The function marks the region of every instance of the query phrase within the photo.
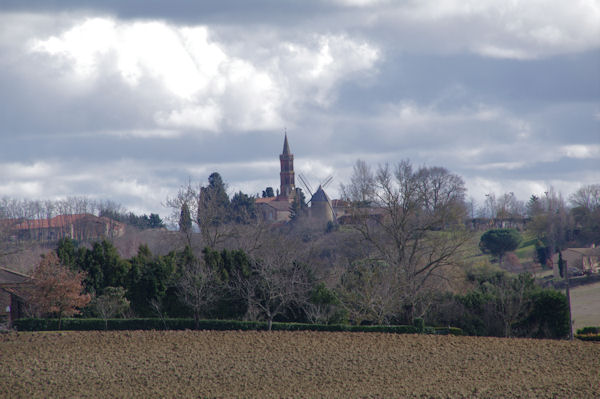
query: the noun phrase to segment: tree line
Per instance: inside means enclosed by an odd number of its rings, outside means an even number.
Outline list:
[[[70,239],[63,239],[56,250],[44,256],[33,275],[35,286],[29,293],[30,314],[34,316],[54,316],[60,318],[82,312],[84,316],[106,319],[117,317],[193,317],[198,323],[202,318],[225,319],[266,320],[270,325],[274,320],[328,324],[350,323],[355,324],[405,324],[405,309],[393,307],[386,296],[393,295],[388,269],[384,265],[369,263],[355,264],[343,273],[336,286],[331,288],[306,264],[302,263],[299,254],[279,240],[276,248],[262,252],[262,257],[251,257],[242,250],[217,250],[205,248],[197,258],[190,247],[164,256],[153,255],[146,246],[141,246],[137,255],[129,259],[120,258],[115,248],[107,241],[97,243],[90,249],[79,247]],[[489,266],[469,269],[465,278],[471,288],[461,295],[441,290],[429,297],[421,296],[427,303],[427,311],[421,314],[430,325],[455,326],[472,335],[523,336],[545,338],[562,338],[568,334],[569,324],[565,296],[556,290],[538,288],[529,274],[513,276]]]
[[[164,315],[203,318],[225,318],[276,321],[369,324],[411,324],[421,318],[431,325],[456,325],[473,334],[508,336],[560,337],[565,335],[565,297],[562,293],[539,289],[529,275],[513,276],[489,265],[473,265],[470,253],[473,235],[464,223],[469,210],[463,178],[441,167],[415,167],[408,161],[380,166],[374,171],[365,163],[358,161],[350,184],[341,188],[350,205],[349,223],[334,229],[326,229],[301,216],[284,225],[270,226],[257,216],[252,197],[239,192],[230,200],[220,174],[212,173],[206,186],[189,184],[165,202],[172,208],[172,220],[177,220],[180,231],[169,233],[180,237],[180,244],[166,255],[154,255],[147,246],[141,246],[136,256],[122,260],[108,241],[96,243],[89,249],[64,240],[55,251],[61,262],[76,272],[85,273],[82,293],[93,295],[96,304],[105,302],[111,296],[133,314],[140,316]],[[549,222],[540,236],[559,241],[566,231]],[[549,221],[557,212],[548,206],[538,215]],[[83,312],[102,313],[95,304]]]

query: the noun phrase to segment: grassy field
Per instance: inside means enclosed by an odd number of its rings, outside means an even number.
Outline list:
[[[570,290],[571,297],[572,315],[574,326],[574,330],[587,326],[600,326],[600,283],[596,283],[592,284],[579,286]]]
[[[524,265],[532,262],[535,254],[535,244],[538,240],[531,234],[526,231],[523,235],[523,240],[518,249],[514,251],[521,263]]]
[[[165,397],[350,398],[354,397],[369,398],[596,398],[600,387],[600,345],[595,343],[540,340],[364,333],[168,331],[133,331],[129,332],[73,332],[13,333],[0,335],[0,397]]]

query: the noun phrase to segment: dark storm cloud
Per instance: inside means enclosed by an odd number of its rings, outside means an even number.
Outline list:
[[[283,24],[303,18],[316,17],[331,11],[333,7],[321,2],[310,2],[300,1],[284,2],[277,0],[261,0],[249,2],[242,0],[197,1],[178,0],[166,1],[128,0],[129,1],[112,0],[101,1],[95,0],[32,0],[25,2],[17,0],[4,0],[2,6],[5,10],[25,12],[42,12],[71,11],[101,13],[107,13],[123,19],[139,19],[139,18],[168,20],[173,22],[186,24],[209,23],[246,24],[278,21]]]
[[[599,101],[600,81],[597,74],[600,69],[600,51],[592,51],[565,57],[553,57],[541,60],[504,60],[492,59],[473,54],[469,55],[462,54],[444,55],[433,54],[421,55],[407,55],[395,49],[387,49],[385,62],[378,69],[378,79],[369,86],[350,84],[342,86],[339,96],[341,106],[347,106],[353,111],[360,111],[367,103],[369,110],[378,103],[395,102],[410,98],[421,104],[436,102],[446,108],[461,107],[464,103],[497,102],[515,110],[523,110],[522,106],[529,107],[541,107],[557,102],[595,102]]]

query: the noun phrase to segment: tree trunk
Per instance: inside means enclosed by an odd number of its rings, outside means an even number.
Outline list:
[[[569,281],[568,266],[568,262],[564,262],[564,268],[566,283],[566,296],[568,309],[569,319],[569,340],[573,340],[573,334],[571,306],[570,293]],[[562,253],[559,252],[561,256],[562,259]]]
[[[415,306],[412,300],[411,300],[408,305],[406,311],[406,316],[408,324],[409,325],[414,325],[414,321],[415,317],[414,316],[415,310]]]
[[[506,321],[504,323],[504,335],[506,338],[510,338],[511,336],[512,329],[511,328],[511,323]]]

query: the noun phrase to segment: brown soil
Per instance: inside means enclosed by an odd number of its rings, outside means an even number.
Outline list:
[[[65,332],[13,333],[0,335],[0,397],[253,397],[368,398],[594,398],[600,393],[600,345],[596,343],[540,340],[363,333],[289,332],[134,331],[130,332]]]

